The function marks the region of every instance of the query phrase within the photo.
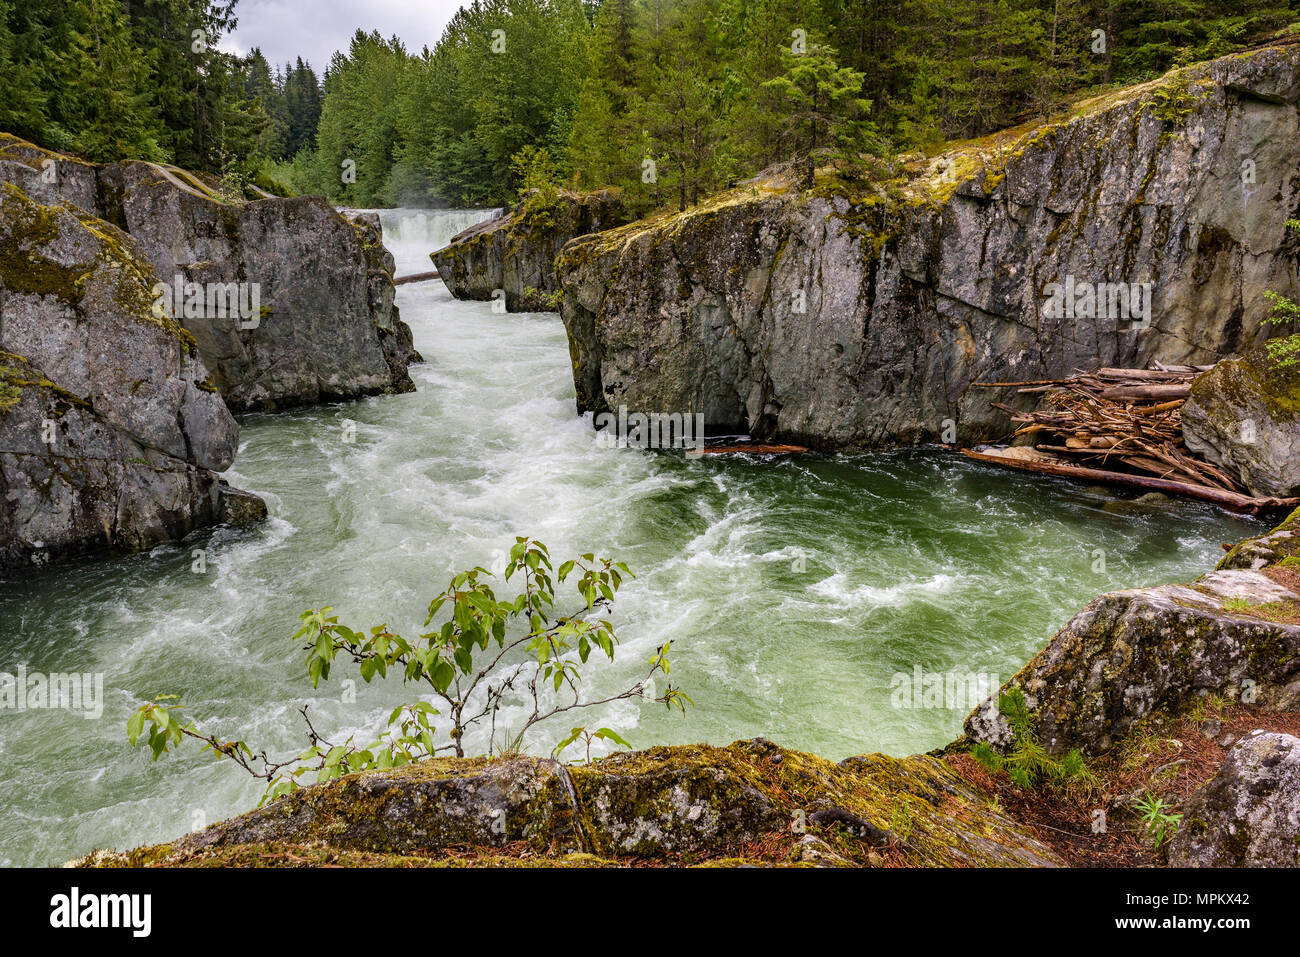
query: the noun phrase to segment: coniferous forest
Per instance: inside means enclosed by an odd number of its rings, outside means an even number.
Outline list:
[[[1231,53],[1300,19],[1300,3],[1238,0],[1032,0],[478,0],[458,11],[437,40],[421,47],[361,29],[329,64],[269,63],[257,48],[241,57],[220,50],[220,39],[236,24],[237,0],[51,0],[42,4],[0,0],[0,127],[42,145],[102,161],[139,157],[248,178],[271,192],[318,193],[354,206],[407,204],[490,205],[508,201],[530,175],[579,187],[622,186],[632,209],[683,206],[771,164],[813,154],[856,158],[922,149],[1054,114],[1080,94],[1155,78],[1171,67]]]

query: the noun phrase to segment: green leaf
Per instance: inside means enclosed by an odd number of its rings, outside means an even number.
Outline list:
[[[614,731],[608,728],[602,728],[595,732],[594,737],[612,741],[632,751],[632,745]]]
[[[127,725],[128,740],[132,747],[135,747],[140,736],[143,730],[146,716],[144,705],[133,713],[129,719]]]

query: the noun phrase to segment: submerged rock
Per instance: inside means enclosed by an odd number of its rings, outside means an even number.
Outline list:
[[[131,236],[73,206],[44,206],[10,183],[0,182],[0,491],[6,503],[0,523],[0,570],[11,571],[103,548],[143,549],[224,520],[225,502],[238,495],[246,515],[256,497],[225,487],[215,474],[231,466],[237,447],[237,425],[211,382],[192,335],[170,317],[153,315],[151,291],[157,277]]]
[[[1169,850],[1169,865],[1184,867],[1300,867],[1300,739],[1286,734],[1255,731],[1235,743],[1216,775],[1191,798]]]
[[[392,771],[363,773],[295,792],[266,807],[167,844],[119,855],[98,853],[79,863],[100,866],[139,864],[181,865],[228,857],[248,859],[259,847],[310,846],[347,854],[438,855],[450,848],[495,855],[522,842],[534,863],[626,861],[685,863],[706,858],[726,863],[784,864],[791,860],[835,866],[870,863],[889,852],[914,865],[1049,866],[1060,863],[1057,855],[1003,815],[992,802],[936,758],[868,755],[838,764],[757,739],[727,747],[679,746],[616,754],[587,765],[567,766],[539,758],[433,759]]]
[[[119,226],[136,240],[135,250],[152,266],[158,280],[183,292],[170,305],[180,324],[193,336],[216,389],[234,411],[265,410],[361,396],[414,390],[406,365],[420,359],[393,303],[393,258],[382,246],[377,219],[344,217],[320,197],[227,202],[209,183],[191,173],[139,161],[96,166],[0,134],[0,181],[12,182],[44,203],[62,202]],[[212,294],[225,306],[227,291],[235,291],[248,315],[213,306]],[[199,284],[201,307],[192,309],[189,284]]]
[[[1300,496],[1300,368],[1280,368],[1260,350],[1244,356],[1223,360],[1194,381],[1190,397],[1181,410],[1183,432],[1187,447],[1237,477],[1254,496]]]
[[[1083,368],[1211,361],[1255,343],[1269,305],[1264,290],[1292,288],[1300,278],[1285,226],[1300,201],[1294,158],[1300,151],[1300,47],[1289,46],[1227,57],[1083,103],[1068,118],[958,146],[911,175],[856,196],[830,182],[806,193],[780,177],[760,179],[680,213],[665,214],[569,242],[556,261],[580,410],[703,411],[710,431],[747,431],[759,440],[788,441],[825,448],[939,441],[950,428],[965,446],[1005,434],[1007,419],[991,402],[1030,402],[1012,390],[972,388],[972,383],[1060,378]]]
[[[510,211],[476,225],[454,236],[448,245],[430,256],[443,282],[456,298],[489,301],[502,294],[508,311],[555,311],[558,307],[557,298],[560,287],[555,271],[555,259],[561,248],[573,238],[618,226],[629,219],[615,188],[583,193],[561,191],[553,207],[530,213],[522,202]]]
[[[1116,499],[1106,502],[1102,507],[1104,511],[1115,514],[1130,515],[1139,515],[1148,514],[1173,504],[1173,500],[1168,496],[1158,492],[1150,492],[1133,499]]]

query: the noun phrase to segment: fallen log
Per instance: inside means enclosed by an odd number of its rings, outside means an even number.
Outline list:
[[[1104,387],[1098,394],[1103,399],[1120,402],[1127,401],[1160,399],[1161,400],[1184,399],[1189,397],[1191,388],[1190,384],[1177,383],[1173,384],[1122,385]]]
[[[1234,492],[1191,483],[1040,460],[993,454],[971,450],[962,450],[962,454],[975,460],[1008,468],[1082,480],[1102,484],[1175,494],[1210,502],[1235,512],[1252,514],[1300,507],[1300,498],[1256,498]]]
[[[393,282],[395,286],[410,283],[426,281],[439,278],[439,274],[436,270],[429,272],[421,273],[395,278]]]
[[[785,444],[771,444],[747,443],[745,444],[707,446],[698,449],[688,450],[688,454],[794,454],[805,453],[809,451],[807,447]]]

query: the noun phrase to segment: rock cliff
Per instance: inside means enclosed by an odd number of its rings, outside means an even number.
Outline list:
[[[681,213],[666,214],[572,241],[556,263],[581,410],[703,411],[710,429],[829,448],[931,441],[952,429],[964,444],[1005,434],[1007,421],[989,402],[1017,400],[1013,392],[971,387],[976,382],[1050,378],[1101,365],[1141,366],[1154,361],[1206,363],[1260,341],[1266,289],[1295,290],[1300,266],[1284,224],[1300,204],[1295,158],[1300,152],[1300,45],[1288,45],[1226,57],[1079,104],[1067,116],[957,146],[934,158],[912,157],[905,174],[863,190],[829,179],[805,193],[779,177],[758,180]]]
[[[259,500],[226,487],[215,474],[229,467],[237,449],[237,427],[200,358],[194,337],[172,318],[153,314],[151,289],[157,278],[134,239],[73,206],[40,204],[9,183],[0,183],[0,491],[6,502],[0,525],[0,571],[18,570],[75,554],[106,548],[142,549],[217,522],[254,520],[266,510]]]
[[[413,389],[406,365],[419,359],[393,301],[393,260],[381,244],[378,223],[363,216],[347,219],[320,197],[227,202],[211,184],[185,171],[138,161],[96,166],[0,134],[0,181],[11,182],[40,203],[65,203],[117,226],[137,239],[137,248],[163,284],[182,290],[167,303],[179,322],[194,338],[215,387],[233,411],[264,410]],[[242,314],[232,315],[223,296],[228,289],[241,297]],[[193,289],[201,290],[195,308],[190,306]]]
[[[560,287],[555,272],[555,258],[565,243],[574,238],[621,225],[628,219],[616,190],[608,189],[586,193],[560,192],[555,201],[544,208],[532,209],[523,201],[513,209],[455,235],[447,246],[432,253],[430,257],[447,287],[456,298],[486,301],[503,294],[508,311],[555,311]]]

